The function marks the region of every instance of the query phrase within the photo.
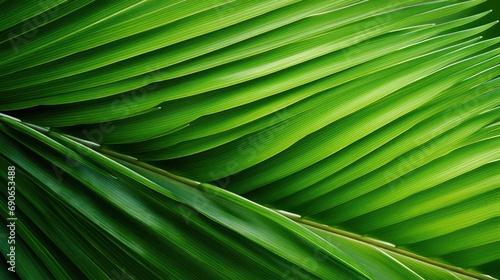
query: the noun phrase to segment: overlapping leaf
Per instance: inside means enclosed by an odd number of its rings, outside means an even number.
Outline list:
[[[212,183],[264,205],[297,213],[312,220],[390,242],[441,263],[499,276],[499,166],[500,75],[498,38],[485,40],[477,36],[494,24],[463,29],[487,13],[458,17],[483,1],[381,1],[251,1],[186,1],[87,1],[61,3],[55,1],[39,10],[17,2],[0,26],[9,39],[0,42],[0,88],[0,111],[21,119],[25,125],[6,117],[2,142],[15,148],[2,150],[2,166],[16,162],[27,190],[20,190],[22,218],[20,249],[25,251],[31,268],[41,275],[72,279],[77,274],[109,276],[114,268],[137,267],[137,273],[152,278],[167,274],[178,277],[194,273],[215,278],[222,276],[240,278],[246,272],[293,277],[298,276],[362,278],[464,278],[447,271],[396,253],[303,227],[228,192],[206,186],[218,194],[200,202],[191,200],[188,196],[200,197],[199,191],[79,146],[63,135],[70,135],[99,144],[191,179]],[[25,126],[29,123],[51,127],[53,139]],[[325,262],[305,262],[317,248],[329,256]],[[71,169],[64,161],[64,154],[76,155],[78,165]],[[189,225],[181,224],[187,208],[192,215]],[[46,219],[58,219],[59,228],[49,228]],[[138,236],[137,229],[144,228],[151,240]],[[189,270],[188,264],[206,265],[198,271]],[[53,178],[54,174],[68,177],[64,184]],[[221,253],[220,259],[209,257],[207,250]],[[88,152],[83,159],[74,153],[81,148]],[[153,240],[173,252],[160,252]],[[33,193],[40,188],[43,199],[35,199]],[[53,208],[42,202],[57,199]],[[200,242],[209,237],[217,246]],[[79,188],[67,189],[67,181]],[[80,246],[65,246],[65,240]],[[173,258],[170,265],[161,261]],[[166,226],[177,229],[167,233]],[[51,171],[48,162],[58,168]]]

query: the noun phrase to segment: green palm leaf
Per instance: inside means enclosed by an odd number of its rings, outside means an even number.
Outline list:
[[[16,273],[3,269],[1,279],[14,279],[16,274],[23,279],[283,279],[486,279],[500,276],[500,192],[500,129],[500,56],[499,39],[478,36],[495,25],[481,20],[488,12],[472,10],[484,1],[429,1],[419,0],[389,1],[296,1],[213,0],[208,1],[49,1],[37,7],[23,2],[6,1],[0,4],[8,13],[0,22],[0,53],[0,169],[15,170],[15,177],[2,176],[3,185],[16,184],[15,210],[2,208],[3,217],[15,217]],[[6,262],[12,249],[6,240],[0,247]],[[2,192],[4,202],[13,194]]]

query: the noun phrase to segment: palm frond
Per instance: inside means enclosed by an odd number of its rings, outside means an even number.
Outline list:
[[[2,170],[16,166],[17,193],[19,277],[28,279],[121,278],[135,276],[142,279],[183,278],[277,279],[282,278],[358,279],[486,279],[485,274],[500,277],[499,223],[500,95],[500,38],[484,39],[480,35],[496,23],[476,23],[489,12],[474,14],[470,10],[485,1],[430,1],[282,0],[132,1],[52,1],[36,8],[24,2],[4,1],[8,16],[0,21],[0,31],[7,40],[0,41],[0,136],[0,163]],[[9,249],[5,242],[0,247],[5,256]]]

